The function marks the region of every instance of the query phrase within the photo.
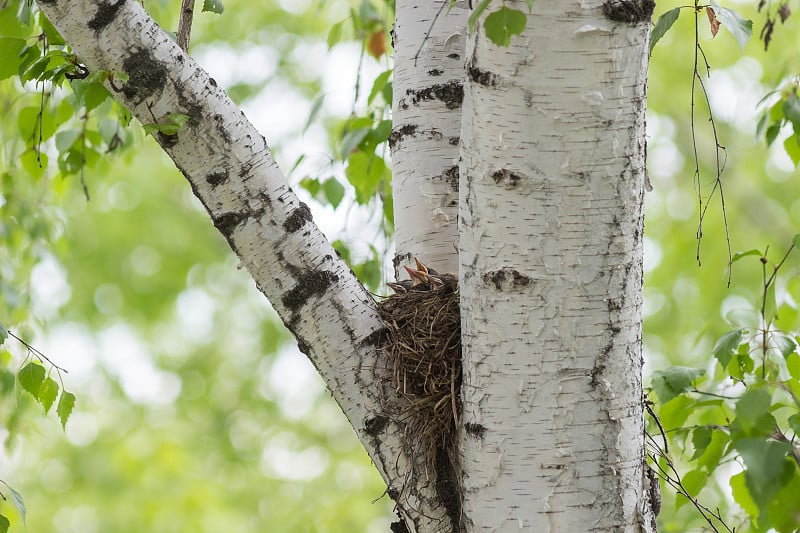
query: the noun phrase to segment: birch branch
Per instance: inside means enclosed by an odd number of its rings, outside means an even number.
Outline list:
[[[404,479],[410,459],[402,453],[403,426],[384,415],[380,400],[382,395],[392,400],[392,393],[375,374],[380,363],[377,349],[383,328],[374,301],[313,222],[310,208],[298,200],[270,153],[267,142],[221,88],[149,16],[138,2],[122,0],[38,0],[37,4],[90,70],[122,71],[129,77],[121,87],[108,87],[142,124],[174,112],[188,115],[188,123],[172,136],[156,133],[157,141],[184,175],[214,223],[297,340],[299,348],[312,361],[358,435],[387,484],[389,496],[397,497],[404,488],[409,498],[398,500],[398,509],[410,531],[438,531],[439,525],[435,490],[426,479]]]

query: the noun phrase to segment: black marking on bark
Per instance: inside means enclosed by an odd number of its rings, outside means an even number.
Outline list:
[[[307,342],[300,336],[295,332],[293,333],[297,341],[299,351],[307,356],[309,356],[311,352],[311,348]]]
[[[247,213],[230,212],[226,212],[215,216],[216,215],[212,214],[212,221],[217,228],[226,238],[230,237],[234,229],[247,218]]]
[[[138,49],[123,61],[123,70],[128,76],[128,81],[122,86],[122,91],[128,99],[134,100],[134,106],[140,103],[153,94],[163,89],[167,79],[167,68],[153,57],[151,51],[144,49]]]
[[[294,288],[288,291],[282,296],[281,301],[285,308],[291,311],[291,317],[288,323],[293,324],[298,319],[300,310],[308,301],[311,297],[323,295],[329,287],[339,280],[338,276],[328,271],[315,271],[309,270],[304,272],[298,272],[293,276],[297,282]]]
[[[532,91],[526,90],[525,93],[524,98],[524,102],[527,108],[528,107],[532,107],[534,102],[534,94]]]
[[[452,54],[448,54],[447,57],[452,59],[456,60],[460,59],[460,55],[457,53],[450,53]]]
[[[303,227],[307,221],[312,221],[312,214],[307,204],[300,202],[299,206],[292,212],[283,224],[283,228],[289,233],[294,233]]]
[[[215,79],[213,77],[209,77],[209,84],[213,87],[217,87],[217,83]]]
[[[413,125],[406,125],[402,127],[393,131],[392,132],[389,137],[388,140],[390,148],[392,148],[405,137],[414,134],[417,130],[419,126]]]
[[[378,415],[373,417],[366,420],[364,429],[365,433],[366,433],[372,437],[377,437],[382,434],[384,430],[389,423],[389,419],[385,416],[381,415]]]
[[[173,148],[178,142],[178,133],[170,135],[160,132],[156,133],[157,140],[162,147],[166,149]]]
[[[375,347],[383,345],[385,341],[386,335],[388,331],[386,328],[380,328],[382,329],[375,330],[361,341],[361,346],[370,346]]]
[[[605,17],[611,21],[632,24],[650,22],[655,5],[654,0],[606,0],[602,6],[602,11]]]
[[[460,137],[456,136],[457,137],[451,137],[449,140],[449,144],[454,146],[458,146],[460,143]]]
[[[485,284],[493,284],[497,290],[502,290],[508,288],[513,288],[527,286],[530,282],[530,278],[522,274],[517,270],[509,268],[504,268],[500,270],[486,272],[482,275],[482,279]]]
[[[428,75],[433,76],[439,76],[444,73],[443,72],[443,71],[439,69],[433,69],[429,71],[428,70]]]
[[[486,431],[486,427],[480,424],[470,423],[465,423],[464,427],[467,434],[468,434],[476,438],[482,438]]]
[[[445,447],[437,447],[435,464],[436,472],[436,481],[435,488],[438,501],[444,508],[450,520],[453,533],[457,533],[461,530],[459,526],[461,517],[461,499],[458,487],[458,477],[454,466],[450,458],[450,455]]]
[[[410,89],[406,91],[406,94],[411,97],[412,104],[417,105],[422,101],[427,101],[437,99],[443,102],[447,109],[456,109],[461,107],[464,95],[463,84],[459,81],[454,80],[444,84],[437,84],[418,90],[414,90]]]
[[[226,144],[229,145],[231,144],[231,140],[230,135],[226,128],[224,118],[221,114],[215,114],[213,118],[215,123],[217,132]],[[249,166],[248,171],[249,173]]]
[[[205,179],[207,183],[211,185],[212,187],[216,187],[222,184],[227,182],[229,178],[229,174],[227,170],[212,173],[207,175]]]
[[[486,87],[496,87],[499,83],[500,77],[497,75],[489,71],[470,66],[468,69],[468,76],[475,82]]]
[[[523,175],[517,173],[507,169],[500,169],[492,174],[492,177],[495,183],[498,184],[505,182],[508,187],[513,188],[517,186],[523,178]]]
[[[443,172],[442,177],[447,181],[450,186],[452,190],[457,192],[459,189],[459,165],[454,165],[447,169]]]
[[[88,27],[96,32],[99,32],[114,21],[125,0],[118,0],[113,3],[104,3],[100,4],[99,8],[95,15],[88,23]]]
[[[410,533],[410,531],[405,523],[398,513],[399,520],[390,524],[390,529],[391,533]]]

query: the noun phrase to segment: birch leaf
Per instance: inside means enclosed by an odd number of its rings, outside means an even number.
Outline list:
[[[73,410],[75,402],[75,398],[74,394],[64,391],[63,391],[59,400],[57,408],[57,413],[64,429],[69,418]]]
[[[666,34],[676,21],[680,13],[680,8],[675,8],[662,14],[657,21],[655,26],[652,31],[650,43],[650,49],[651,53],[656,43]]]
[[[523,11],[503,7],[487,16],[484,25],[487,37],[495,44],[501,46],[509,46],[510,42],[512,36],[521,34],[525,29],[527,18]]]
[[[45,377],[45,371],[42,366],[33,362],[29,362],[23,369],[19,371],[18,376],[19,381],[24,390],[28,391],[31,394],[38,400],[40,391]]]
[[[736,40],[742,50],[749,40],[752,34],[752,28],[753,24],[751,20],[745,19],[734,11],[720,6],[715,2],[712,1],[711,4],[717,19],[722,25],[726,27]]]
[[[212,12],[218,14],[222,14],[224,10],[224,6],[222,0],[204,0],[202,11],[205,12]]]

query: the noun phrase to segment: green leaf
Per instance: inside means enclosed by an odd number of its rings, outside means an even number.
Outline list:
[[[68,130],[59,131],[55,136],[55,145],[59,152],[65,152],[72,146],[81,134],[81,129],[66,129]]]
[[[800,100],[796,94],[792,93],[783,101],[782,108],[784,117],[793,123],[796,132],[800,130]]]
[[[57,406],[57,414],[61,422],[64,429],[69,418],[73,410],[75,403],[75,395],[63,390]]]
[[[651,54],[655,45],[667,32],[671,28],[678,18],[681,8],[675,8],[662,14],[657,21],[651,33],[650,48]]]
[[[519,35],[524,31],[527,21],[527,17],[524,12],[503,6],[498,10],[488,15],[484,22],[484,27],[487,37],[495,44],[499,46],[509,46],[511,38],[515,35]]]
[[[337,43],[341,42],[343,25],[346,20],[343,20],[339,22],[334,24],[329,31],[326,39],[329,52]]]
[[[341,157],[344,159],[348,158],[370,131],[371,127],[361,127],[351,130],[345,134],[342,140],[340,151]]]
[[[0,515],[0,533],[7,533],[8,530],[10,526],[10,522],[9,522],[8,518],[1,514]]]
[[[392,74],[392,69],[388,69],[390,70],[385,71],[378,75],[373,83],[373,85],[367,100],[367,104],[370,105],[377,95],[382,92],[384,87]],[[390,104],[392,102],[386,102]]]
[[[682,426],[697,404],[696,400],[686,395],[682,396],[679,395],[668,402],[660,406],[658,414],[664,428],[668,430]]]
[[[788,418],[788,422],[794,433],[796,438],[800,436],[800,413],[795,413]]]
[[[727,453],[730,442],[730,437],[727,432],[720,430],[714,430],[712,436],[711,441],[706,447],[704,453],[697,458],[698,465],[707,468],[709,472],[716,469],[722,459]]]
[[[653,372],[651,384],[657,395],[661,403],[665,403],[677,396],[691,389],[694,381],[705,374],[705,370],[679,366],[674,366],[661,371],[657,371]]]
[[[26,43],[24,39],[5,37],[0,39],[0,58],[4,58],[0,63],[0,81],[18,74],[19,62],[19,55]]]
[[[11,494],[11,498],[13,503],[20,515],[22,520],[24,524],[26,520],[26,508],[23,497],[20,493],[10,486],[6,485],[9,490]]]
[[[776,350],[785,358],[795,351],[797,345],[794,340],[790,337],[786,335],[779,333],[773,333],[772,341]]]
[[[708,474],[706,471],[698,469],[699,470],[693,470],[685,474],[682,478],[682,485],[692,497],[696,497],[705,485],[708,479]]]
[[[800,234],[795,234],[792,239],[792,243],[796,248],[800,248]]]
[[[45,377],[45,369],[40,365],[34,362],[30,362],[18,372],[18,379],[22,387],[31,394],[38,400],[40,391]]]
[[[205,12],[212,12],[218,14],[222,14],[224,10],[224,6],[222,0],[204,0],[202,11]]]
[[[734,352],[740,344],[743,336],[744,330],[740,328],[725,333],[717,342],[712,352],[714,357],[720,362],[723,367],[727,367],[732,357]]]
[[[731,424],[732,437],[736,440],[745,437],[767,437],[773,433],[776,423],[774,418],[770,411],[771,395],[767,390],[750,388],[737,400],[735,408],[736,417]]]
[[[732,494],[735,501],[750,517],[758,517],[759,510],[746,487],[745,472],[741,472],[733,476],[732,476],[729,483],[732,490]]]
[[[321,189],[321,182],[316,178],[305,177],[300,182],[300,186],[311,194],[312,197],[316,197]]]
[[[800,162],[800,127],[795,127],[795,134],[787,138],[784,142],[784,149],[791,159],[794,165],[797,166]]]
[[[322,108],[324,101],[325,96],[322,94],[317,97],[312,104],[309,115],[303,128],[302,132],[305,133],[311,125],[316,120],[318,115]]]
[[[6,328],[1,324],[0,325],[0,345],[2,345],[8,337],[8,332]]]
[[[752,28],[753,24],[751,20],[745,19],[733,10],[719,6],[716,2],[712,1],[711,3],[718,21],[729,30],[741,48],[743,49],[749,40],[752,34]]]
[[[781,127],[781,123],[774,123],[766,129],[765,137],[768,147],[773,143],[780,131]]]
[[[473,10],[468,19],[468,27],[471,32],[474,29],[478,19],[488,6],[491,0],[482,0]]]
[[[763,256],[762,252],[757,249],[753,249],[743,252],[736,252],[732,258],[732,262],[736,262],[744,257],[751,256],[759,256],[759,257]]]
[[[356,151],[350,156],[348,165],[345,171],[348,180],[355,188],[357,202],[362,205],[368,203],[377,191],[381,180],[384,176],[386,169],[385,163],[381,157],[360,151]]]
[[[776,493],[787,483],[791,480],[795,468],[788,458],[791,451],[791,444],[769,440],[762,438],[746,438],[735,443],[736,450],[740,453],[745,464],[745,480],[749,494],[762,511],[767,507]]]
[[[345,193],[345,188],[340,182],[333,177],[330,177],[321,185],[326,199],[333,207],[335,209],[340,205]]]
[[[702,456],[712,439],[713,431],[710,427],[702,426],[701,427],[695,428],[692,433],[692,444],[695,450],[691,460],[694,460]]]
[[[41,27],[43,32],[47,38],[47,42],[49,46],[60,46],[66,44],[66,42],[49,20],[42,12],[39,12],[39,24]]]
[[[56,381],[49,377],[47,377],[41,387],[39,394],[39,400],[44,409],[45,414],[47,414],[55,401],[59,391],[59,386]]]

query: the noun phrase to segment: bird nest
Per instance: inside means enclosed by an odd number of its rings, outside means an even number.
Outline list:
[[[460,409],[461,362],[460,309],[456,277],[448,274],[440,275],[418,263],[418,271],[408,269],[413,279],[389,285],[397,292],[378,304],[379,310],[387,329],[383,351],[393,387],[400,399],[400,404],[389,413],[404,424],[406,449],[415,455],[422,453],[426,469],[440,469],[445,465],[436,465],[445,457],[452,457],[453,446]]]

